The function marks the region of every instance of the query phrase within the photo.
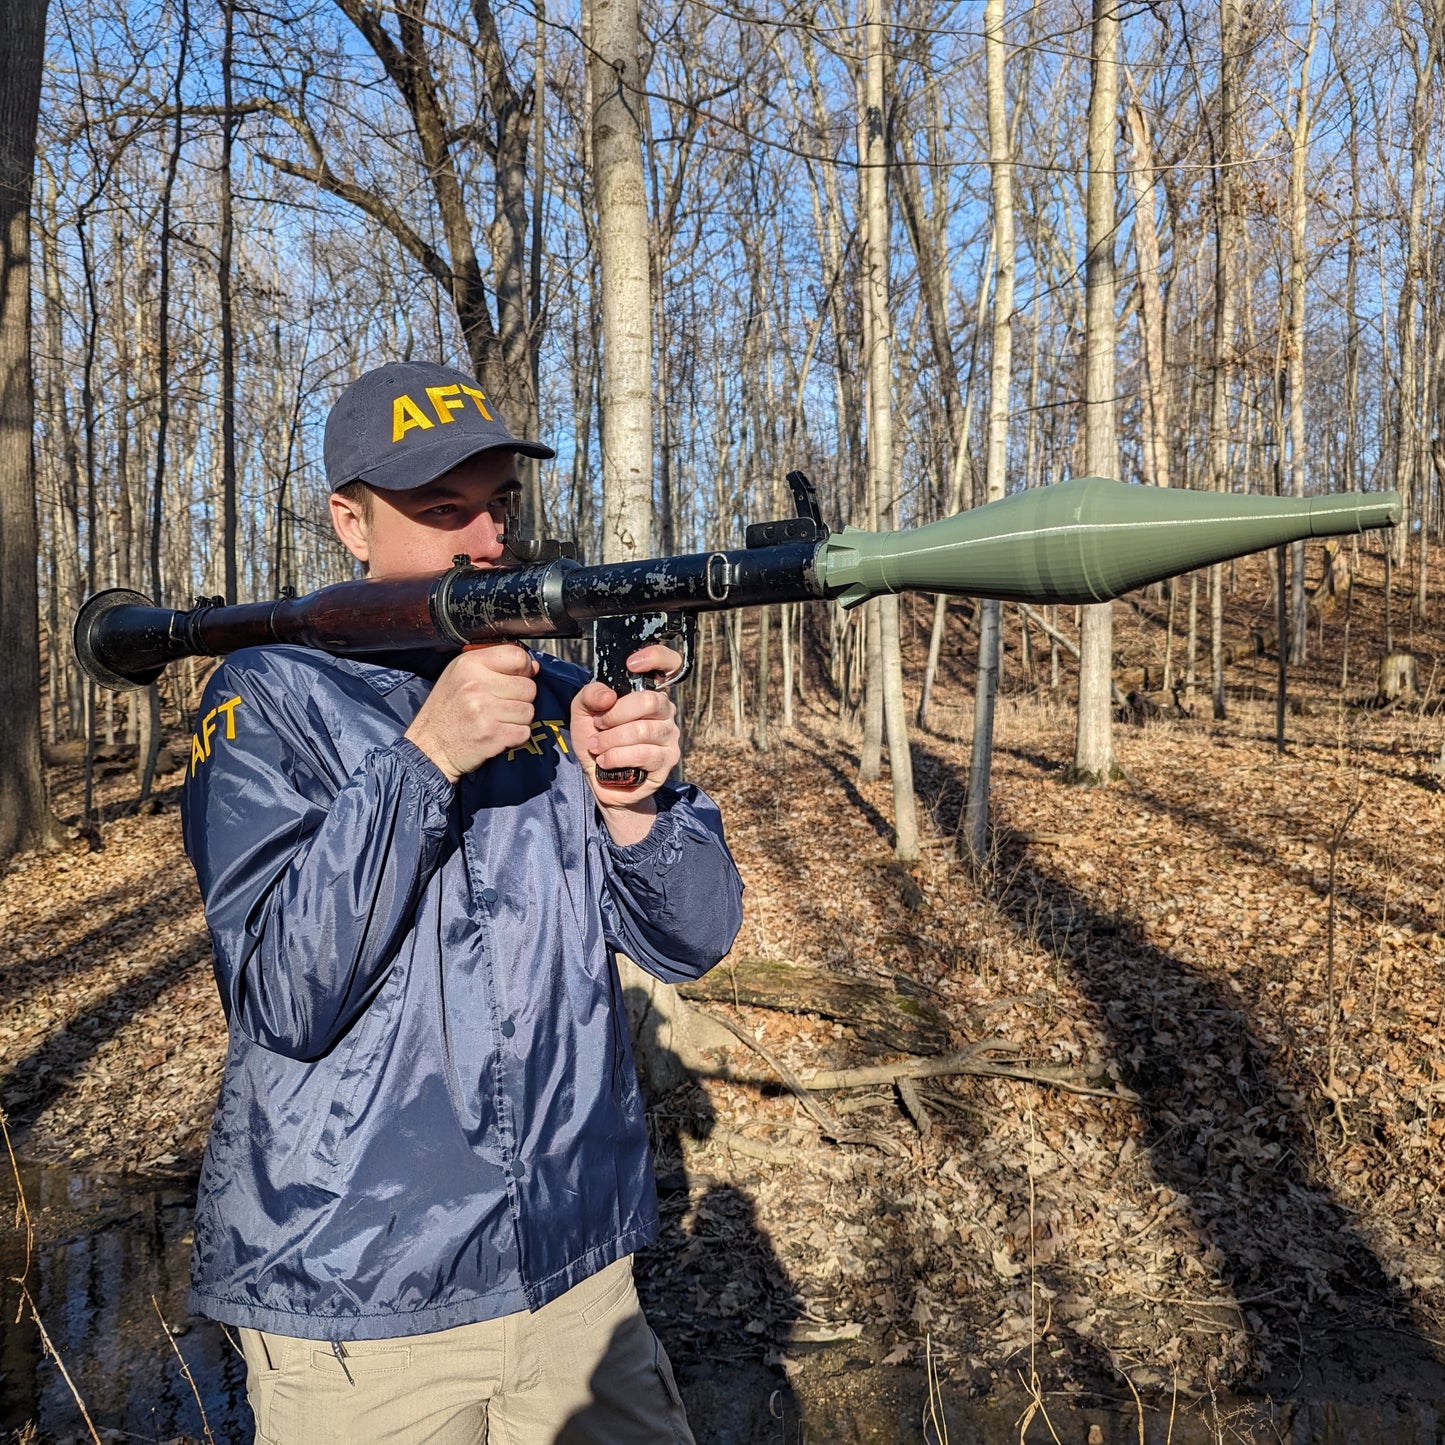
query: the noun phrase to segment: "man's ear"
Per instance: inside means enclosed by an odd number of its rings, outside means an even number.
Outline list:
[[[329,498],[330,513],[334,531],[342,543],[360,563],[366,564],[369,560],[369,533],[368,520],[362,508],[356,502],[334,491]]]

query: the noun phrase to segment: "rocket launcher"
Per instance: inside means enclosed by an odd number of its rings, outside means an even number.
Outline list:
[[[1253,552],[1305,539],[1353,533],[1396,524],[1402,511],[1398,493],[1349,493],[1297,499],[1163,489],[1089,477],[1031,490],[915,529],[876,533],[850,527],[834,534],[824,525],[812,483],[795,471],[788,476],[798,515],[747,527],[745,548],[584,567],[566,554],[561,544],[511,539],[508,566],[480,569],[463,556],[441,574],[344,582],[305,595],[231,606],[204,597],[189,611],[164,610],[130,589],[109,589],[86,600],[73,627],[81,667],[100,685],[118,690],[148,685],[172,662],[189,655],[220,655],[254,645],[295,644],[354,658],[592,633],[595,675],[618,691],[677,682],[691,666],[696,613],[831,598],[848,608],[889,592],[919,591],[1042,604],[1103,603],[1137,587]],[[683,667],[667,677],[640,680],[626,671],[626,656],[653,640],[670,644],[684,657]]]

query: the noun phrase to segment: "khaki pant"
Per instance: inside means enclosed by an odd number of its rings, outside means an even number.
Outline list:
[[[340,1359],[328,1342],[240,1330],[247,1367],[247,1394],[257,1422],[256,1445],[579,1445],[695,1445],[669,1362],[640,1309],[628,1256],[601,1271],[540,1310],[426,1335],[344,1343]]]

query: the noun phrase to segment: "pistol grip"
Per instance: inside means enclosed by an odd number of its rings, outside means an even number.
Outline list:
[[[695,619],[692,613],[659,613],[630,614],[595,619],[592,626],[593,656],[593,676],[620,695],[648,688],[661,690],[684,678],[692,669]],[[675,648],[683,657],[683,665],[672,674],[640,674],[628,672],[626,659],[640,648],[653,643],[661,643]],[[598,766],[595,773],[599,780],[611,786],[637,787],[647,776],[641,768],[605,768]]]

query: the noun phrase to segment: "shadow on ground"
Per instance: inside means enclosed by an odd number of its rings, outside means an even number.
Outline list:
[[[1290,1108],[1281,1097],[1313,1095],[1313,1081],[1298,1077],[1260,1041],[1251,1013],[1231,990],[1146,940],[1128,919],[1076,887],[1022,843],[1005,843],[997,868],[994,901],[1022,938],[1052,954],[1072,974],[1105,1029],[1121,1083],[1137,1094],[1153,1176],[1186,1199],[1203,1250],[1235,1302],[1247,1334],[1249,1358],[1232,1384],[1279,1397],[1316,1390],[1344,1400],[1407,1396],[1445,1401],[1445,1371],[1437,1347],[1419,1332],[1408,1300],[1386,1272],[1349,1209],[1336,1199],[1321,1176],[1310,1104]],[[936,777],[953,773],[949,761],[920,749],[921,759]],[[946,795],[957,808],[964,781],[955,775]],[[952,832],[957,817],[940,816],[939,825]]]

